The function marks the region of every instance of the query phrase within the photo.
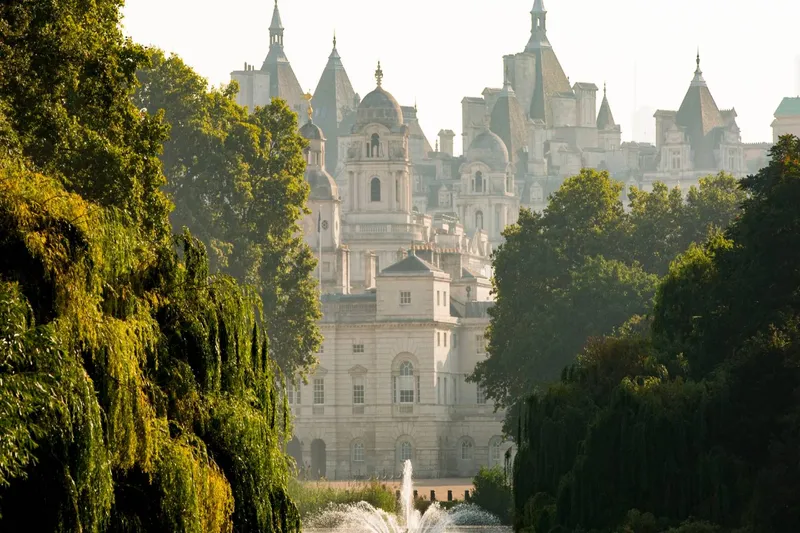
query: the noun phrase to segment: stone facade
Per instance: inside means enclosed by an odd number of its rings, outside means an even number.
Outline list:
[[[773,134],[773,142],[777,143],[780,136],[788,134],[794,135],[800,137],[800,97],[785,97],[773,115],[775,119],[772,124]]]

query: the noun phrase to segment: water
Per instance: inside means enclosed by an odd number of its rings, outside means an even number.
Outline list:
[[[414,508],[413,494],[412,465],[410,461],[405,461],[400,496],[400,515],[391,515],[364,502],[348,505],[336,505],[307,521],[306,531],[323,531],[333,533],[453,533],[468,532],[483,533],[507,531],[509,529],[501,526],[497,518],[473,505],[461,504],[448,511],[441,509],[438,503],[433,503],[423,515]]]

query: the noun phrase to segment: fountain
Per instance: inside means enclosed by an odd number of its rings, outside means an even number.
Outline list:
[[[405,460],[400,495],[400,516],[392,515],[374,507],[367,502],[345,505],[333,505],[323,512],[307,521],[306,530],[336,533],[456,533],[464,531],[474,531],[478,533],[509,531],[500,525],[499,520],[494,516],[471,504],[461,504],[448,511],[441,508],[437,502],[432,503],[426,512],[422,514],[414,508],[412,473],[412,463]]]

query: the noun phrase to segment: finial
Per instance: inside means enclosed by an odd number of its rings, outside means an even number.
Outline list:
[[[375,72],[375,76],[377,83],[377,85],[380,89],[382,82],[382,80],[384,75],[382,70],[380,61],[378,61],[378,64],[377,69]]]
[[[509,74],[508,65],[505,65],[504,70],[504,86],[508,86],[510,84],[509,81]]]
[[[333,40],[333,47],[335,50],[337,43],[336,33],[334,29]]]
[[[278,4],[278,0],[275,0],[274,2],[274,6],[277,10]]]
[[[312,122],[313,110],[311,103],[313,96],[309,90],[303,97],[307,102],[307,111],[309,122],[310,123]]]
[[[437,154],[439,151],[439,141],[437,138],[436,142],[436,146],[435,151]]]
[[[699,47],[698,45],[697,52],[696,61],[697,67],[699,70],[700,66],[700,58]]]
[[[603,87],[604,93],[604,99],[607,95],[607,84],[608,83],[604,82],[604,89]]]
[[[414,109],[416,113],[418,110],[417,99],[415,95],[415,102]]]

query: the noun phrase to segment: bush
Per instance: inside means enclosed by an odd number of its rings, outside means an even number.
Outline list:
[[[366,484],[362,483],[349,485],[343,488],[335,487],[320,483],[306,483],[292,479],[289,484],[289,493],[298,508],[301,518],[305,519],[314,515],[327,508],[332,504],[351,504],[365,501],[377,509],[381,509],[389,513],[395,513],[397,509],[397,504],[395,496],[392,490],[379,482],[375,481]]]
[[[493,514],[505,525],[511,524],[512,493],[510,484],[505,472],[502,468],[496,467],[489,469],[482,467],[473,480],[474,488],[471,499],[472,503]]]

